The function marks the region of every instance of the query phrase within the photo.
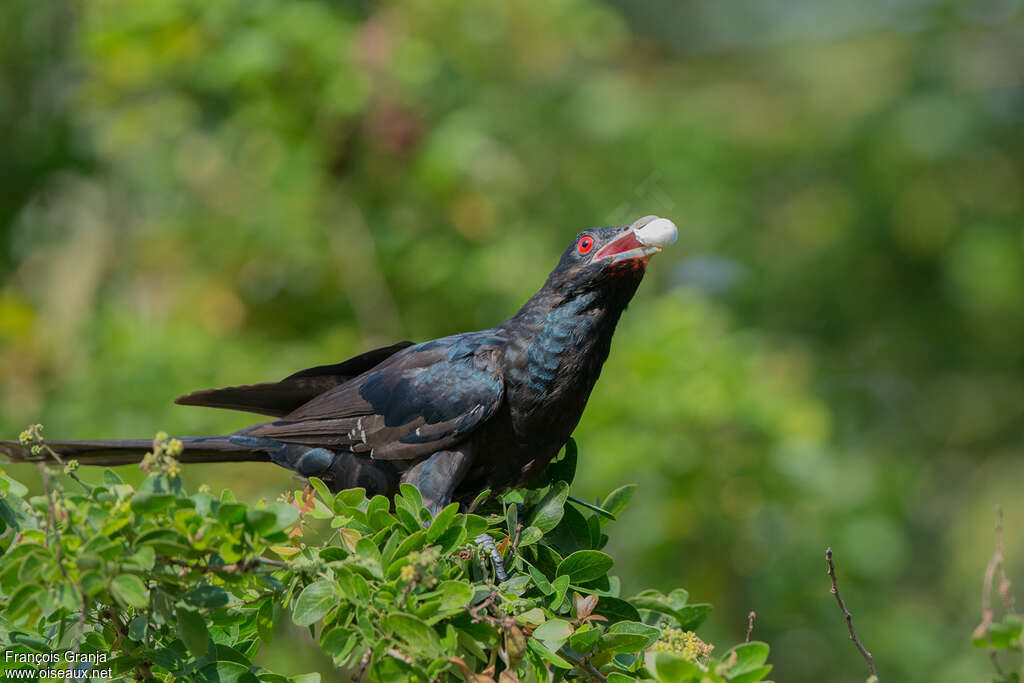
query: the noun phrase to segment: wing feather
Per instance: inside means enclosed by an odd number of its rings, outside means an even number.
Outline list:
[[[262,425],[251,432],[252,436],[263,436],[289,442],[346,447],[354,452],[367,453],[376,459],[415,459],[452,446],[493,415],[504,398],[504,383],[501,368],[501,349],[492,337],[482,336],[461,335],[417,346],[353,380],[324,393],[275,422]]]
[[[182,405],[213,407],[283,417],[316,397],[337,387],[378,365],[399,351],[412,346],[412,342],[403,341],[393,345],[372,350],[336,364],[318,366],[297,372],[280,381],[200,390],[176,398],[175,403]]]

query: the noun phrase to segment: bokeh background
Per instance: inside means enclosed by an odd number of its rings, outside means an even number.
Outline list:
[[[645,0],[527,0],[509,4],[448,0],[397,3],[243,0],[4,0],[0,31],[0,432],[12,439],[28,422],[43,422],[51,439],[215,433],[250,424],[246,415],[171,405],[172,397],[196,388],[273,379],[401,338],[417,340],[486,327],[506,318],[537,288],[577,230],[657,213],[679,223],[681,241],[655,259],[617,334],[611,356],[577,433],[583,461],[575,493],[589,499],[632,481],[641,492],[618,526],[613,552],[626,590],[683,586],[716,609],[703,635],[724,645],[742,639],[749,609],[758,611],[755,636],[772,644],[777,681],[858,681],[867,676],[829,592],[822,551],[834,546],[844,593],[884,681],[985,681],[992,664],[968,642],[978,620],[981,576],[994,545],[994,505],[1005,505],[1010,577],[1024,587],[1024,24],[1021,0]],[[249,498],[274,497],[292,482],[272,465],[189,467],[187,475]],[[307,634],[288,632],[267,653],[285,673],[321,667]]]

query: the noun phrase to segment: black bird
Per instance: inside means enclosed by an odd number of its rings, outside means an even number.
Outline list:
[[[642,279],[650,256],[677,238],[676,226],[667,219],[647,215],[629,226],[592,228],[582,231],[569,246],[541,289],[511,318],[491,328],[416,344],[405,342],[373,350],[337,364],[306,369],[277,382],[204,390],[179,397],[175,403],[246,411],[278,418],[225,436],[183,438],[182,462],[270,461],[304,476],[318,476],[333,490],[364,486],[368,493],[392,497],[404,481],[416,485],[434,514],[453,500],[466,503],[486,488],[496,492],[525,483],[545,469],[576,427],[608,353],[615,326]],[[153,445],[147,440],[48,442],[59,455],[92,465],[120,465],[138,461]],[[27,445],[0,440],[0,451],[15,461],[37,460]]]

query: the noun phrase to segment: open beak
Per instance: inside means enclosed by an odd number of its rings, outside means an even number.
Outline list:
[[[594,260],[609,259],[610,265],[629,260],[647,260],[651,255],[660,251],[663,247],[673,243],[678,235],[678,229],[672,221],[652,215],[638,219],[613,240],[601,248],[594,256]]]

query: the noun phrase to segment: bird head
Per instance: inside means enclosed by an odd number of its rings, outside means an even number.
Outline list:
[[[638,283],[642,277],[651,256],[676,240],[678,231],[674,223],[667,219],[651,215],[638,219],[628,226],[590,228],[579,233],[563,254],[559,263],[549,279],[549,284],[561,289],[568,288],[576,291],[611,286],[617,283]]]

